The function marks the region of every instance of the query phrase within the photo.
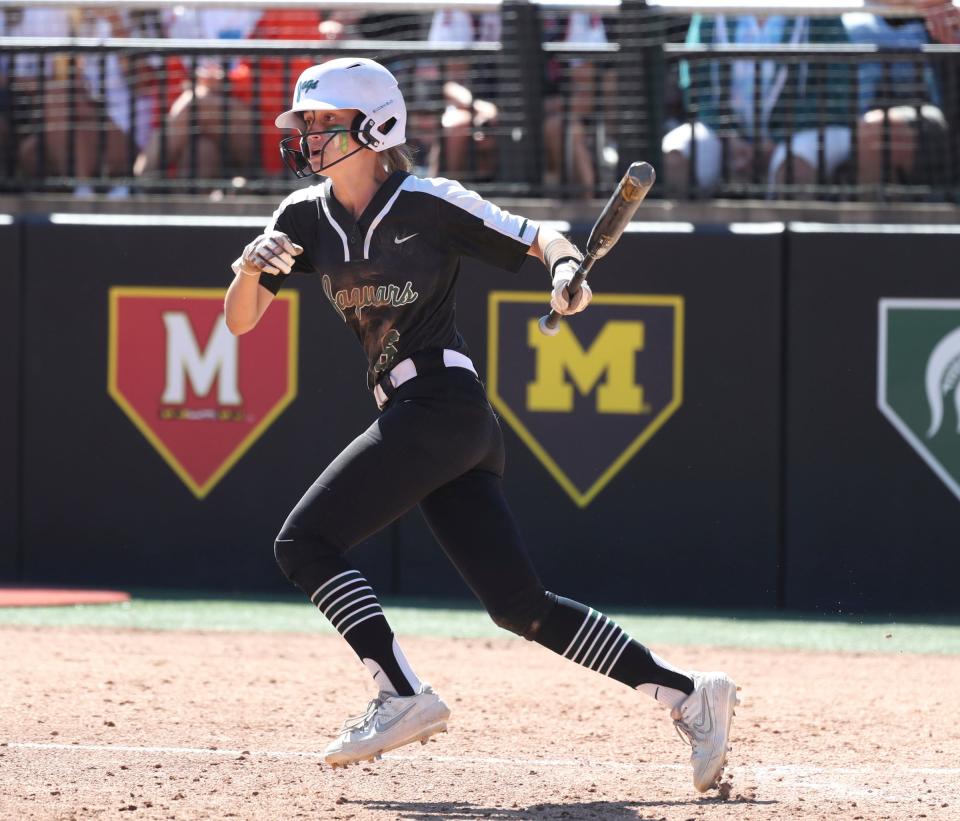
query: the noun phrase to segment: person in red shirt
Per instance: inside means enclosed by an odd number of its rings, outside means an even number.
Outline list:
[[[253,107],[255,129],[260,152],[260,173],[274,176],[279,174],[284,167],[277,149],[274,122],[276,111],[283,109],[287,102],[288,88],[292,80],[315,62],[313,58],[271,56],[258,58],[243,58],[230,73],[233,95]],[[344,27],[335,20],[323,20],[319,12],[290,9],[267,9],[257,24],[250,39],[309,40],[332,40],[341,39]]]
[[[284,106],[289,79],[314,62],[310,59],[281,56],[245,57],[227,62],[226,69],[219,58],[199,59],[194,82],[190,81],[188,68],[178,57],[168,61],[166,86],[169,109],[161,128],[157,128],[134,166],[135,175],[145,177],[193,177],[201,179],[216,179],[226,176],[277,175],[282,167],[273,136],[267,139],[260,136],[270,133],[273,117],[269,114]],[[218,29],[219,17],[209,10],[206,19],[171,24],[170,36],[181,36],[180,31],[193,36],[233,39],[319,41],[339,38],[343,28],[333,21],[324,21],[320,12],[291,9],[268,9],[248,25],[222,31]],[[199,132],[190,136],[195,125]]]

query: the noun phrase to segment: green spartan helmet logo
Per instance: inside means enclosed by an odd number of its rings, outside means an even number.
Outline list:
[[[878,349],[878,407],[900,434],[960,500],[960,299],[882,299],[879,306]]]
[[[956,432],[960,435],[960,327],[943,338],[931,353],[926,366],[925,381],[926,393],[930,411],[930,426],[927,432],[927,438],[932,438],[939,432],[944,420],[944,407],[946,398],[952,394],[954,407],[956,411]]]

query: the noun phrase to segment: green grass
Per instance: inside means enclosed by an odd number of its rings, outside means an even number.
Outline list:
[[[651,645],[702,645],[757,648],[785,648],[827,651],[960,654],[960,619],[864,618],[786,613],[678,612],[620,611],[614,608],[608,614],[637,639]],[[140,591],[129,603],[62,607],[0,608],[0,625],[111,627],[156,630],[254,631],[310,633],[333,633],[329,623],[301,598],[240,596]],[[436,602],[384,599],[384,608],[397,634],[448,637],[503,638],[512,637],[496,627],[479,607],[459,602]]]

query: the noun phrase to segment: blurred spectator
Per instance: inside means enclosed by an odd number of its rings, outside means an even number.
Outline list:
[[[942,178],[946,185],[960,186],[960,60],[954,55],[938,60],[935,64],[940,87],[944,89],[943,108],[949,130],[950,155],[951,162]],[[936,42],[953,45],[960,44],[960,10],[947,0],[910,0],[911,4],[922,14],[928,31]],[[960,196],[955,190],[954,196]]]
[[[168,64],[168,86],[177,89],[162,131],[157,130],[136,162],[135,173],[139,176],[190,175],[190,151],[195,152],[196,177],[209,179],[229,175],[243,176],[254,170],[259,175],[283,172],[273,123],[276,115],[287,107],[292,81],[316,59],[285,55],[223,59],[209,57],[198,60],[194,80],[196,95],[182,60]],[[169,18],[168,33],[171,38],[237,39],[314,41],[340,39],[343,26],[332,20],[324,21],[319,12],[292,9],[242,10],[239,14],[229,9],[208,8],[192,9],[177,8]],[[197,133],[191,138],[192,123],[196,122]],[[166,167],[161,169],[161,152]],[[246,105],[232,104],[238,99]]]
[[[392,41],[415,41],[425,39],[427,16],[419,12],[387,12],[380,10],[364,13],[362,5],[357,5],[351,10],[338,10],[330,17],[344,25],[344,39],[354,39]],[[386,67],[396,76],[404,76],[412,72],[414,63],[409,55],[390,53],[371,53],[370,56]]]
[[[279,150],[274,122],[277,115],[289,107],[291,89],[294,81],[305,69],[321,61],[315,55],[300,57],[284,54],[257,58],[242,58],[230,75],[233,96],[242,100],[256,112],[255,126],[258,136],[261,174],[278,175],[285,169]],[[267,9],[259,19],[251,36],[252,39],[272,39],[298,41],[337,40],[343,37],[343,25],[335,20],[324,20],[318,12],[289,9]]]
[[[117,54],[45,55],[27,53],[6,58],[3,73],[6,78],[9,108],[7,122],[13,125],[11,138],[16,140],[19,166],[23,175],[52,176],[58,175],[86,179],[129,175],[132,153],[128,147],[132,107],[138,120],[135,138],[142,144],[148,133],[152,116],[150,96],[135,79],[128,84],[128,65]],[[48,38],[52,36],[88,36],[99,37],[152,36],[145,26],[150,14],[102,8],[96,9],[26,7],[3,10],[3,34]],[[78,194],[93,193],[89,183],[82,183],[75,188]],[[112,191],[122,195],[123,187]]]
[[[932,67],[916,62],[892,61],[886,65],[877,62],[863,63],[858,67],[858,109],[862,116],[858,124],[857,149],[857,181],[861,183],[895,182],[902,184],[936,184],[946,164],[947,140],[946,120],[939,106],[939,95]],[[843,14],[843,23],[851,42],[877,45],[886,48],[918,47],[930,41],[921,19],[896,18],[888,19],[865,13]],[[885,169],[885,152],[889,162],[889,169]]]
[[[495,101],[497,90],[495,67],[487,62],[456,58],[444,62],[442,93],[444,107],[441,119],[442,159],[439,142],[432,145],[429,166],[429,174],[446,173],[460,175],[469,170],[471,180],[489,180],[495,176],[497,163],[495,133],[499,113]],[[474,15],[465,11],[448,9],[434,12],[427,40],[433,43],[499,42],[501,38],[501,20],[498,11]]]
[[[908,0],[906,1],[922,14],[927,28],[934,41],[944,44],[960,44],[960,11],[951,0]]]
[[[228,71],[237,65],[237,60],[223,61],[216,57],[202,57],[196,60],[193,80],[183,62],[175,58],[167,60],[165,90],[168,98],[172,90],[176,95],[160,128],[155,131],[133,167],[136,176],[187,176],[191,174],[190,156],[192,152],[196,176],[203,178],[220,176],[222,167],[234,173],[248,165],[253,145],[253,113],[245,106],[226,106],[220,93],[224,81],[225,63]],[[165,26],[170,39],[242,40],[249,36],[261,14],[260,10],[177,6],[166,13]],[[197,130],[192,133],[194,122]]]
[[[45,169],[39,168],[41,131],[44,139],[44,159],[49,168],[65,169],[68,130],[62,112],[67,110],[69,66],[65,55],[22,53],[0,56],[7,110],[7,150],[16,156],[21,174],[44,176]],[[0,34],[7,36],[38,37],[65,37],[71,35],[71,21],[69,11],[63,8],[29,7],[5,7],[0,18]]]
[[[680,79],[687,111],[695,123],[678,126],[665,135],[662,146],[667,188],[675,192],[687,186],[692,139],[696,139],[696,182],[701,189],[713,189],[723,178],[723,138],[728,153],[730,181],[748,181],[760,171],[760,183],[781,184],[789,177],[786,140],[790,138],[793,183],[806,184],[817,182],[820,128],[824,140],[825,174],[828,178],[849,156],[851,137],[851,96],[850,69],[842,64],[794,63],[737,59],[728,67],[729,87],[722,87],[725,74],[718,60],[691,61],[681,65]],[[688,31],[687,44],[802,45],[848,42],[840,18],[816,17],[693,15]],[[754,90],[759,87],[760,101],[754,101]]]
[[[16,171],[16,124],[14,94],[11,84],[12,78],[10,57],[0,56],[0,167],[5,171],[8,178],[12,178]],[[9,6],[0,9],[0,36],[18,28],[23,15],[22,7]]]
[[[610,100],[615,96],[615,74],[601,64],[603,90],[598,87],[598,65],[595,60],[569,59],[564,62],[552,55],[547,61],[547,74],[544,91],[544,146],[546,157],[545,182],[552,183],[562,180],[571,183],[574,195],[589,197],[593,195],[597,177],[595,157],[604,146],[591,146],[589,130],[594,121],[596,101],[606,98]],[[602,18],[598,15],[575,10],[560,16],[545,14],[543,20],[545,42],[604,44],[608,42]]]
[[[85,90],[89,95],[95,120],[83,133],[81,141],[84,166],[92,152],[92,163],[102,162],[101,168],[90,167],[90,174],[81,172],[77,176],[127,176],[131,174],[135,153],[146,146],[153,128],[159,99],[157,92],[156,75],[162,65],[161,57],[150,56],[135,60],[113,52],[100,55],[86,53],[81,59]],[[162,25],[158,13],[151,10],[128,10],[115,7],[84,7],[76,12],[74,31],[79,36],[103,38],[162,37]],[[125,186],[111,188],[108,194],[118,196],[128,193]],[[99,141],[101,129],[103,133],[102,147]]]
[[[423,26],[420,14],[411,12],[401,13],[375,11],[371,13],[363,14],[356,10],[348,17],[346,11],[341,19],[345,24],[349,18],[353,23],[357,35],[362,39],[391,40],[412,40],[421,39],[423,35]]]
[[[246,106],[227,105],[221,93],[224,80],[224,64],[229,72],[239,64],[237,60],[223,61],[215,57],[201,57],[196,62],[193,80],[180,60],[167,60],[165,89],[177,94],[159,128],[152,135],[146,147],[137,158],[133,172],[138,176],[191,175],[191,153],[198,178],[218,177],[224,165],[230,174],[248,168],[254,144],[254,113]],[[170,39],[244,39],[250,36],[261,14],[256,8],[176,7],[166,13],[165,26]]]

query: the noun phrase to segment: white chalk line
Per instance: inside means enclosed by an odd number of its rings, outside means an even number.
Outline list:
[[[948,798],[952,803],[960,800],[956,785],[960,779],[960,767],[913,767],[883,763],[875,765],[827,767],[798,764],[754,765],[731,762],[727,772],[736,778],[736,791],[749,784],[748,791],[758,790],[757,800],[762,803],[770,800],[791,802],[796,795],[817,793],[825,799],[870,801],[885,804],[915,803],[918,790],[942,779],[947,783],[935,783],[937,794],[929,796],[936,804]],[[0,746],[0,750],[5,749],[52,753],[153,754],[177,756],[323,760],[323,753],[311,751],[239,749],[215,747],[151,746],[106,744],[78,744],[43,742],[10,742]],[[435,755],[386,755],[382,758],[390,761],[415,763],[419,760],[452,765],[487,767],[494,765],[517,767],[569,768],[622,771],[637,774],[676,774],[678,779],[688,780],[689,764],[615,761],[590,759],[513,758],[508,757]],[[924,784],[890,783],[910,777],[924,776]],[[950,791],[949,795],[943,793],[944,788]]]
[[[158,746],[104,744],[78,744],[43,742],[8,742],[0,748],[42,751],[63,751],[211,756],[230,757],[302,758],[322,760],[324,753],[309,751],[237,749],[214,747]],[[750,765],[731,763],[730,767],[739,773],[772,778],[780,777],[809,778],[820,776],[918,775],[927,776],[960,777],[960,767],[913,767],[884,763],[873,766],[813,766],[800,764]],[[494,764],[513,766],[586,767],[621,770],[686,771],[690,765],[646,762],[630,762],[583,759],[516,758],[489,756],[459,756],[427,754],[422,756],[389,754],[383,756],[384,760],[411,761],[427,759],[434,762],[480,766]]]

